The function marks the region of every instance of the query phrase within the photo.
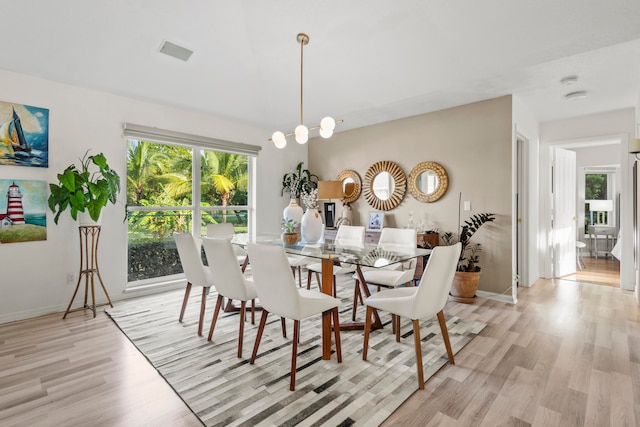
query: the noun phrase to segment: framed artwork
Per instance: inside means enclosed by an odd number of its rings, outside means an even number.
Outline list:
[[[4,102],[0,101],[0,165],[8,165],[34,167],[48,167],[48,144],[49,122],[49,110],[44,108]]]
[[[14,180],[0,179],[0,244],[10,243],[46,240],[46,220],[47,200],[46,191],[47,185],[46,181],[34,180]]]
[[[384,219],[384,212],[379,212],[369,212],[369,218],[367,227],[367,231],[381,231],[383,227]]]

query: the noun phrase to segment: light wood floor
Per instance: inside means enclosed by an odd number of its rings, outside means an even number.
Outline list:
[[[455,366],[448,365],[428,381],[425,390],[416,392],[383,424],[390,426],[496,426],[500,425],[579,426],[640,426],[640,305],[633,293],[616,288],[561,280],[541,280],[533,288],[520,288],[517,306],[481,298],[473,305],[449,302],[444,313],[487,322],[487,328],[457,355]],[[75,313],[63,321],[59,314],[0,325],[0,426],[188,426],[201,425],[194,415],[103,312],[94,320],[89,314]]]
[[[575,274],[571,274],[563,277],[563,279],[569,280],[580,281],[618,287],[620,286],[620,261],[612,257],[587,257],[583,257],[584,264],[582,272],[578,269]]]

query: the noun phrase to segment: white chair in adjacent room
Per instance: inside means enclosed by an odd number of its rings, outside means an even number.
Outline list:
[[[364,247],[365,227],[363,226],[355,226],[341,225],[338,229],[334,242],[336,247],[341,247],[350,248],[348,247],[360,248]],[[352,264],[345,264],[343,265],[334,265],[333,272],[333,295],[336,296],[336,276],[342,274],[353,274],[356,270],[356,266]],[[319,289],[320,287],[320,275],[322,271],[322,262],[314,262],[306,266],[308,270],[307,285],[307,289],[310,289],[312,275],[315,274]]]
[[[386,311],[391,313],[395,327],[396,341],[400,342],[400,317],[405,317],[412,320],[417,366],[419,388],[424,390],[424,381],[420,332],[420,320],[430,317],[436,314],[438,319],[450,363],[454,365],[454,358],[450,343],[443,310],[448,298],[461,249],[461,243],[449,246],[438,246],[433,249],[423,273],[419,286],[384,290],[373,295],[365,300],[366,310],[366,317],[363,350],[363,360],[367,360],[368,344],[372,321],[373,309]]]
[[[201,255],[201,243],[199,239],[195,239],[193,235],[189,233],[173,233],[182,267],[187,280],[187,285],[179,318],[179,321],[182,322],[188,299],[192,286],[202,286],[202,294],[200,312],[198,327],[198,335],[202,335],[203,318],[206,305],[206,299],[210,288],[213,284],[213,281],[210,270],[203,265]]]
[[[216,238],[224,238],[230,240],[235,236],[235,230],[232,223],[218,223],[216,224],[208,224],[206,228],[207,237]],[[247,253],[243,248],[234,244],[233,249],[235,254],[239,265],[243,266],[243,272],[248,262]]]
[[[586,268],[582,255],[581,250],[586,248],[587,244],[583,242],[578,240],[576,242],[576,259],[578,267],[581,271]]]
[[[254,244],[250,244],[248,248],[257,294],[262,306],[263,310],[250,363],[254,364],[258,351],[260,342],[269,313],[294,320],[294,335],[292,341],[292,360],[290,376],[290,390],[295,390],[296,362],[301,320],[322,313],[332,311],[333,327],[335,334],[337,361],[342,362],[338,313],[337,308],[341,301],[336,298],[316,291],[296,288],[295,280],[290,271],[289,263],[284,248],[278,246]],[[322,322],[320,317],[314,321]]]
[[[208,340],[211,341],[214,331],[218,315],[223,302],[224,297],[234,300],[241,301],[241,306],[239,314],[240,321],[238,342],[238,357],[242,357],[243,334],[246,308],[246,302],[251,300],[251,311],[252,323],[254,322],[255,302],[257,295],[254,284],[251,280],[244,277],[242,271],[236,262],[236,255],[233,249],[233,246],[229,240],[217,238],[204,238],[202,244],[206,254],[207,260],[218,296],[209,331]]]

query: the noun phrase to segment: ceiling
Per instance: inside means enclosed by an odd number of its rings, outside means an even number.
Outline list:
[[[300,48],[295,39],[299,31],[309,34],[310,42],[304,51],[304,123],[312,127],[326,114],[345,121],[336,132],[514,93],[541,122],[636,106],[640,89],[640,2],[636,0],[548,0],[526,1],[500,0],[332,0],[318,1],[110,0],[106,1],[66,0],[0,0],[3,21],[0,32],[3,41],[0,69],[232,119],[266,129],[266,139],[272,130],[291,131],[299,122]],[[166,40],[195,51],[187,63],[159,53],[160,45]],[[567,92],[588,90],[587,98],[569,101],[562,98]],[[579,76],[576,83],[566,86],[559,81],[569,75]]]

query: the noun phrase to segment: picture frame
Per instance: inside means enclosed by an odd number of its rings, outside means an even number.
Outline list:
[[[367,231],[381,231],[384,225],[384,216],[385,216],[384,212],[379,211],[369,212],[369,217],[367,225]]]

